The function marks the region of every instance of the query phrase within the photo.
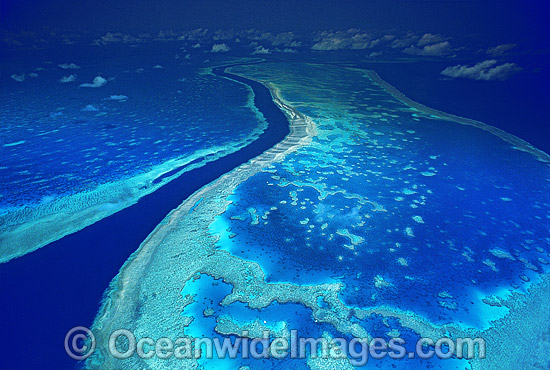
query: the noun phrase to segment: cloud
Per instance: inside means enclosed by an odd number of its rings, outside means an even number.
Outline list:
[[[12,74],[10,77],[14,80],[18,82],[23,82],[25,79],[25,74]]]
[[[285,32],[274,34],[268,32],[260,33],[252,31],[245,36],[251,40],[264,41],[270,42],[272,46],[287,47],[292,47],[294,48],[301,47],[302,43],[296,40],[296,35],[292,32]]]
[[[39,32],[31,32],[27,30],[22,30],[14,32],[2,29],[5,27],[0,27],[0,43],[1,47],[19,48],[22,47],[32,49],[43,49],[53,42],[57,42],[58,40],[55,33],[45,32],[37,31]],[[3,5],[6,2],[2,2]]]
[[[110,100],[120,101],[124,101],[128,100],[128,96],[124,95],[112,95],[107,99]]]
[[[269,49],[262,47],[264,46],[258,45],[252,53],[253,54],[258,55],[262,55],[271,54],[271,52]]]
[[[379,56],[383,55],[383,52],[379,51],[375,52],[371,52],[371,53],[367,55],[367,58],[375,58]]]
[[[189,31],[184,31],[179,38],[177,39],[181,41],[186,40],[195,41],[200,40],[204,40],[206,37],[208,33],[208,29],[200,28],[197,29]]]
[[[76,80],[76,76],[74,75],[70,75],[66,76],[63,76],[61,79],[57,80],[61,83],[67,83],[74,82]]]
[[[357,30],[349,30],[346,32],[322,32],[319,39],[311,48],[312,50],[323,51],[329,51],[346,49],[357,50],[365,49],[370,47],[370,37],[366,33],[362,33]]]
[[[390,46],[394,49],[400,49],[409,47],[413,45],[417,42],[418,38],[419,37],[415,34],[413,33],[409,33],[401,37],[394,37],[394,38]]]
[[[415,55],[428,56],[441,56],[449,54],[452,50],[448,41],[443,41],[438,43],[424,46],[420,47],[411,46],[403,50],[404,53]]]
[[[73,63],[68,63],[70,64],[65,63],[63,64],[59,64],[58,67],[62,69],[80,69],[80,66],[77,65]]]
[[[483,80],[487,81],[492,80],[505,80],[515,73],[522,69],[514,63],[505,63],[498,66],[496,60],[492,59],[480,62],[472,66],[462,65],[451,66],[444,69],[441,74],[448,77],[457,78],[465,78],[477,80]]]
[[[99,39],[93,41],[91,45],[106,45],[116,43],[132,44],[143,43],[151,39],[151,34],[141,34],[137,36],[115,32],[115,33],[108,32]]]
[[[276,50],[275,48],[275,51],[285,53],[297,53],[297,50],[295,49],[289,48],[285,48],[281,49],[277,48]]]
[[[313,50],[324,51],[337,50],[346,48],[343,40],[335,38],[331,38],[329,39],[325,39],[319,42],[315,43],[312,47]]]
[[[220,29],[220,30],[215,31],[213,36],[213,40],[221,41],[222,40],[232,40],[235,36],[234,32],[231,30],[224,30]]]
[[[444,37],[440,35],[437,34],[433,35],[435,34],[425,33],[419,40],[417,44],[419,47],[423,47],[427,45],[440,43],[444,41]]]
[[[211,52],[227,52],[231,49],[224,43],[220,44],[214,44],[212,47]]]
[[[162,66],[158,64],[152,67],[154,69],[163,69],[163,66]]]
[[[82,87],[96,88],[104,86],[107,82],[108,81],[104,78],[100,76],[96,76],[93,80],[92,83],[84,83],[79,86]]]
[[[90,104],[91,105],[88,105],[82,109],[82,111],[87,112],[92,112],[99,111],[97,110],[99,109],[94,106]]]
[[[389,42],[394,40],[396,36],[389,34],[388,35],[384,35],[378,38],[371,41],[370,40],[369,47],[369,48],[380,47],[378,46],[383,46]]]
[[[491,47],[487,49],[487,54],[493,56],[501,56],[507,54],[510,50],[515,48],[518,45],[514,43],[508,43],[506,44],[502,44],[495,47]]]
[[[275,46],[298,47],[302,46],[301,45],[301,42],[296,40],[295,39],[296,35],[292,32],[283,32],[285,33],[280,33],[275,35],[274,39],[272,40],[272,44]]]

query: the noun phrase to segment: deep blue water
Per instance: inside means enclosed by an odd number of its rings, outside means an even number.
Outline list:
[[[289,132],[287,119],[273,102],[269,90],[259,83],[236,76],[230,78],[249,84],[255,91],[255,104],[268,120],[269,126],[257,140],[239,151],[219,159],[200,168],[189,171],[152,194],[140,199],[138,203],[128,208],[30,254],[0,265],[0,285],[2,289],[2,311],[0,317],[0,326],[6,335],[1,336],[0,343],[2,350],[2,367],[11,369],[62,368],[73,368],[78,364],[66,355],[63,345],[65,335],[72,327],[80,325],[90,326],[95,316],[105,289],[129,256],[172,209],[176,208],[187,196],[237,166],[262,153],[284,138]],[[223,74],[219,68],[216,73]]]
[[[249,73],[257,78],[264,76],[282,88],[284,98],[302,105],[299,109],[318,123],[319,134],[313,144],[295,153],[239,185],[226,212],[218,217],[231,230],[222,234],[219,245],[239,257],[259,263],[264,269],[268,281],[314,284],[339,280],[345,284],[342,294],[343,302],[354,307],[390,306],[412,311],[438,323],[452,322],[483,329],[492,317],[484,311],[477,293],[493,294],[500,289],[515,289],[524,292],[527,285],[523,279],[547,270],[548,232],[548,165],[538,161],[530,154],[514,150],[500,138],[473,127],[418,116],[360,77],[359,73],[342,71],[338,82],[326,82],[318,76],[331,74],[330,66],[260,65]],[[363,242],[352,248],[348,239],[338,232],[344,228],[363,238]],[[370,204],[357,201],[362,197],[383,206],[386,211],[376,211]],[[338,85],[334,90],[323,90],[324,84]],[[385,286],[375,286],[375,281],[384,280]],[[507,257],[498,256],[499,251],[508,253]]]
[[[546,248],[536,236],[548,235],[544,224],[532,222],[534,216],[544,220],[546,208],[533,209],[529,201],[548,202],[541,192],[549,185],[537,175],[537,164],[530,158],[521,165],[523,154],[501,146],[500,139],[489,136],[475,136],[475,129],[423,122],[423,128],[409,116],[403,115],[400,130],[414,129],[421,140],[404,154],[396,154],[390,146],[373,149],[370,140],[360,141],[353,153],[366,161],[346,158],[346,164],[364,173],[382,163],[387,176],[409,176],[406,180],[419,185],[414,198],[419,202],[424,195],[432,202],[420,210],[410,209],[395,199],[406,184],[390,184],[383,178],[371,177],[367,188],[362,181],[347,181],[345,190],[362,194],[384,205],[390,212],[380,216],[363,231],[367,244],[354,255],[341,247],[348,240],[338,235],[328,242],[317,228],[308,235],[298,221],[313,215],[311,206],[305,211],[279,204],[279,200],[288,198],[288,188],[274,186],[266,192],[265,183],[273,181],[270,173],[259,173],[236,190],[235,201],[224,217],[247,215],[247,204],[253,205],[260,217],[275,204],[280,209],[271,211],[268,224],[250,227],[248,223],[232,222],[232,231],[238,234],[231,252],[238,256],[259,262],[267,273],[268,281],[290,281],[302,284],[341,280],[347,284],[341,296],[347,305],[365,307],[386,303],[424,314],[436,322],[461,321],[481,326],[469,313],[473,308],[467,287],[471,278],[475,278],[477,286],[488,291],[511,284],[522,287],[519,275],[525,273],[525,266],[516,261],[494,258],[487,249],[500,246],[514,256],[536,261],[539,254],[534,248]],[[70,328],[78,325],[91,326],[104,290],[127,258],[166,215],[194,191],[240,164],[258,155],[282,139],[288,132],[288,121],[272,101],[268,90],[256,82],[232,76],[234,80],[246,83],[255,90],[255,104],[271,124],[260,138],[239,151],[187,173],[125,210],[30,254],[0,266],[0,277],[5,305],[0,316],[0,327],[11,335],[0,338],[0,348],[10,355],[2,357],[2,366],[10,368],[70,368],[77,364],[64,353],[63,338]],[[512,132],[536,145],[545,131],[536,115],[545,114],[534,94],[528,94],[516,105],[510,104],[511,91],[498,91],[498,85],[464,81],[445,81],[436,77],[440,67],[373,65],[381,76],[412,98],[432,107],[481,120]],[[257,316],[271,323],[284,320],[293,328],[299,328],[316,337],[322,328],[304,324],[310,312],[299,305],[273,305],[257,314],[238,302],[223,311],[243,321]],[[353,202],[336,193],[332,203],[342,210],[326,232],[334,232],[356,221]],[[210,279],[201,279],[205,289],[200,299],[212,302],[226,294],[227,285],[209,289]],[[395,260],[397,256],[387,252],[397,241],[401,244],[398,256],[408,259],[408,273],[416,280],[406,280]],[[448,291],[458,303],[458,311],[439,306],[433,298],[440,291]],[[402,168],[413,161],[421,171],[433,165],[438,171],[436,178],[409,174]],[[375,130],[384,132],[376,141],[381,145],[391,145],[392,129],[369,121],[369,133]],[[211,335],[211,318],[193,324],[190,329]],[[296,155],[295,169],[307,171],[311,154]],[[313,188],[303,187],[298,200],[315,200],[318,194]],[[379,274],[394,287],[382,290],[373,288],[373,280]],[[384,334],[378,319],[362,323],[371,331]],[[498,277],[480,261],[491,257],[499,270]],[[328,176],[324,181],[329,187],[342,185],[341,176]],[[368,103],[393,109],[397,105],[381,98]],[[273,166],[281,175],[294,178],[283,163]],[[466,262],[461,254],[469,247],[477,263]],[[414,226],[415,241],[402,234],[405,226]],[[426,225],[418,226],[411,221],[411,216],[422,214]],[[516,87],[532,87],[534,82],[514,80]],[[188,307],[198,319],[204,306]],[[302,107],[303,112],[315,117],[315,108]],[[526,202],[498,202],[509,196]],[[489,203],[490,214],[483,214],[484,201]],[[516,232],[514,223],[521,225],[526,234]],[[502,162],[502,152],[510,156],[510,163]],[[404,338],[414,338],[415,334],[403,330]],[[530,104],[538,106],[532,111],[521,111]],[[311,148],[317,159],[326,154]],[[242,89],[242,85],[229,82],[226,86]],[[522,116],[526,127],[514,125]],[[462,114],[465,105],[473,114]],[[503,102],[506,107],[501,112],[497,109]],[[450,260],[457,262],[449,272]],[[545,267],[535,262],[537,268],[542,271]],[[273,363],[265,362],[263,366],[272,367]],[[335,262],[342,255],[344,263]],[[291,364],[298,369],[305,364]],[[336,133],[329,140],[339,139]],[[424,72],[411,73],[416,68]]]
[[[149,49],[124,47],[105,48],[83,47],[57,51],[37,51],[7,56],[0,61],[2,83],[0,90],[0,216],[7,207],[35,206],[60,197],[91,190],[100,185],[125,180],[147,172],[172,159],[183,159],[198,151],[223,146],[229,149],[246,140],[260,124],[247,106],[249,92],[245,86],[199,72],[206,66],[202,61],[191,61],[178,58],[179,48],[156,49],[152,45]],[[107,81],[104,86],[97,88],[78,87],[83,83],[90,83],[97,76],[103,76]],[[18,83],[8,76],[25,72],[25,81]],[[74,82],[60,83],[59,79],[71,75],[76,77]],[[59,65],[74,63],[74,69],[62,69]]]
[[[550,112],[548,108],[548,87],[550,83],[550,56],[546,55],[528,56],[516,56],[514,60],[524,69],[505,81],[478,81],[467,79],[449,79],[439,73],[449,65],[472,64],[471,60],[401,62],[391,63],[360,63],[361,67],[375,70],[382,79],[394,86],[412,100],[441,111],[476,120],[500,128],[521,138],[547,153],[550,153]]]

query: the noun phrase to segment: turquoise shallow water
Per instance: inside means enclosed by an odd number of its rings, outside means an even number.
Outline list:
[[[453,323],[482,330],[490,327],[491,321],[502,317],[509,311],[505,308],[490,306],[481,300],[492,294],[504,299],[511,291],[524,292],[539,274],[548,272],[550,246],[548,230],[550,202],[549,195],[550,167],[530,154],[514,149],[502,139],[479,129],[425,114],[396,100],[359,71],[300,64],[266,64],[257,66],[235,67],[236,71],[270,82],[281,89],[284,99],[316,122],[318,134],[310,145],[265,169],[237,187],[229,199],[233,202],[211,225],[211,232],[221,236],[217,246],[240,258],[258,263],[265,272],[267,282],[288,282],[300,285],[339,282],[345,284],[340,297],[347,306],[362,308],[386,306],[414,312],[438,324]],[[436,366],[453,367],[451,363],[441,362]]]
[[[530,153],[518,150],[498,136],[403,104],[361,71],[337,66],[290,63],[265,63],[233,67],[232,71],[270,84],[285,102],[310,118],[308,139],[276,149],[287,154],[254,160],[203,188],[167,217],[126,263],[105,298],[93,328],[101,342],[111,329],[125,328],[155,338],[180,336],[238,338],[215,326],[230,323],[235,330],[256,325],[283,335],[286,327],[311,337],[400,336],[406,340],[408,352],[420,335],[438,333],[482,333],[494,328],[501,337],[512,338],[513,327],[502,318],[514,311],[533,318],[520,329],[534,336],[550,319],[527,305],[520,312],[514,304],[546,275],[550,258],[549,212],[550,168]],[[67,103],[57,111],[49,100],[46,111],[62,112],[44,119],[44,127],[65,118],[74,123],[22,139],[20,133],[30,131],[32,120],[9,124],[1,149],[13,157],[4,168],[12,201],[3,208],[33,205],[34,209],[102,183],[116,184],[146,173],[151,184],[164,179],[183,163],[169,161],[192,150],[238,147],[232,140],[250,138],[263,122],[251,107],[248,88],[204,73],[203,64],[172,63],[146,60],[124,70],[101,72],[116,78],[76,99],[71,95],[83,88],[66,86]],[[115,362],[117,368],[192,368],[198,364],[208,368],[233,368],[238,365],[262,368],[352,368],[347,360],[341,363],[306,360],[219,360],[177,361],[143,360],[133,357],[124,362]],[[466,360],[393,360],[388,358],[368,364],[380,368],[465,368]],[[50,178],[37,170],[34,184],[24,166],[36,167],[42,153],[46,173],[61,173]],[[102,108],[96,111],[79,108],[91,101]],[[151,96],[146,86],[167,86]],[[76,73],[85,75],[86,63],[76,60],[81,67]],[[100,369],[104,365],[90,360],[86,366]],[[41,189],[24,195],[18,188]],[[64,140],[44,140],[50,136],[62,135]],[[137,65],[153,66],[138,73]],[[90,82],[97,68],[82,81]],[[159,164],[163,170],[148,175]],[[90,112],[93,118],[77,121]]]
[[[122,209],[155,190],[181,173],[236,151],[257,138],[268,124],[252,104],[253,92],[248,86],[214,76],[203,61],[190,61],[179,57],[178,50],[160,49],[157,53],[121,46],[108,50],[80,48],[78,54],[35,52],[34,58],[14,56],[5,60],[6,72],[15,65],[29,77],[20,83],[6,76],[7,82],[0,87],[0,197],[0,259],[4,261],[32,251]],[[89,86],[96,78],[101,84]]]
[[[473,294],[479,289],[487,292],[496,287],[511,286],[522,287],[525,282],[519,278],[532,270],[547,271],[549,190],[549,167],[530,155],[513,149],[504,141],[479,129],[429,117],[398,102],[357,71],[338,70],[338,85],[330,81],[330,89],[319,76],[333,72],[329,67],[294,65],[282,67],[273,64],[256,69],[246,66],[246,72],[282,85],[285,99],[315,120],[319,133],[310,146],[274,165],[237,187],[233,196],[235,200],[218,221],[231,229],[220,241],[221,246],[237,256],[259,262],[266,271],[268,281],[290,281],[300,283],[317,283],[324,277],[327,282],[335,278],[347,284],[343,294],[345,301],[354,306],[368,307],[374,304],[388,304],[422,313],[439,322],[453,320],[474,326],[483,326],[488,322],[475,314],[478,302],[471,303]],[[442,291],[453,298],[437,298]],[[383,280],[382,287],[376,287],[373,282]]]
[[[112,60],[75,60],[79,69],[63,69],[57,66],[68,58],[48,63],[38,61],[26,67],[32,70],[38,68],[37,77],[23,83],[13,81],[4,85],[1,91],[0,163],[2,178],[0,185],[0,209],[25,206],[92,189],[102,184],[124,180],[141,173],[147,172],[171,159],[189,157],[200,150],[236,146],[247,139],[258,123],[254,114],[247,106],[251,92],[244,86],[210,75],[199,75],[201,66],[173,60],[172,56],[150,56],[115,67]],[[89,82],[96,76],[104,76],[109,82],[98,88],[83,88],[80,84]],[[75,82],[60,83],[59,79],[67,75],[77,76]]]
[[[288,132],[288,122],[283,114],[275,105],[267,89],[258,83],[247,81],[254,90],[254,105],[269,118],[269,125],[255,141],[236,152],[188,171],[151,194],[147,195],[134,204],[81,230],[52,243],[33,253],[0,265],[0,283],[3,287],[3,298],[10,304],[0,317],[0,326],[11,335],[2,337],[0,345],[9,355],[2,359],[3,366],[14,368],[42,368],[46,361],[50,367],[67,368],[82,367],[68,355],[62,344],[55,340],[45,342],[44,338],[63,338],[72,327],[80,325],[90,325],[101,300],[102,293],[128,257],[166,215],[194,192],[225,173],[265,151],[283,138]],[[202,202],[200,198],[191,209],[190,214]],[[32,357],[26,356],[28,348],[34,348]],[[23,342],[27,343],[25,347],[19,346]]]
[[[248,328],[266,328],[284,337],[284,328],[299,330],[316,338],[354,337],[403,338],[410,354],[420,336],[432,338],[482,337],[494,354],[508,347],[522,352],[531,341],[517,343],[518,333],[529,332],[528,338],[545,338],[541,330],[549,321],[546,308],[547,284],[538,291],[533,290],[548,275],[549,166],[531,153],[513,148],[510,137],[492,135],[482,123],[475,127],[436,112],[425,113],[420,107],[403,104],[364,71],[335,66],[292,63],[264,63],[233,67],[230,71],[268,83],[285,103],[308,117],[290,111],[292,133],[280,146],[233,171],[191,197],[164,221],[123,268],[94,325],[101,334],[121,326],[152,335],[231,338],[235,340],[247,337],[234,335]],[[146,365],[168,368],[172,366],[228,368],[249,362],[200,358],[184,362],[131,359],[116,362],[103,348],[103,357],[87,362],[93,368],[106,364],[127,368]],[[371,366],[380,368],[427,369],[460,369],[481,364],[455,358],[422,360],[413,354],[412,358],[373,360]],[[311,369],[350,368],[356,365],[351,350],[347,359],[261,360],[249,364],[261,368],[292,366]],[[499,363],[499,356],[491,355],[489,364]],[[296,128],[305,123],[305,133]]]

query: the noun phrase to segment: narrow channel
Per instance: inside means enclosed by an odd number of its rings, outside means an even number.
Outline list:
[[[2,304],[8,306],[0,318],[2,358],[2,367],[13,369],[54,368],[63,369],[74,368],[79,364],[65,353],[64,340],[66,333],[74,326],[91,326],[100,304],[102,295],[123,264],[170,211],[178,207],[188,196],[217,178],[269,149],[284,139],[290,132],[288,119],[273,101],[270,91],[261,83],[225,72],[225,66],[212,69],[215,74],[249,85],[255,91],[254,104],[267,120],[268,126],[256,140],[236,152],[184,173],[155,192],[142,198],[134,205],[29,254],[0,265],[0,285],[2,289]]]

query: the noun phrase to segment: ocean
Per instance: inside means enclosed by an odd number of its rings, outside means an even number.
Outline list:
[[[365,71],[336,65],[277,62],[249,64],[258,60],[211,56],[190,60],[176,48],[113,47],[34,52],[6,57],[2,77],[25,72],[25,80],[1,84],[0,171],[0,227],[12,233],[3,245],[2,256],[18,257],[0,265],[4,304],[0,325],[9,335],[0,339],[0,344],[10,355],[2,359],[2,366],[10,368],[71,368],[83,366],[66,355],[62,340],[69,329],[80,324],[101,331],[102,317],[94,318],[103,302],[139,302],[139,310],[108,324],[105,328],[131,323],[140,332],[234,337],[216,326],[224,320],[236,329],[261,324],[280,335],[293,328],[310,337],[373,335],[388,338],[398,334],[412,343],[423,333],[418,323],[427,323],[435,332],[451,321],[455,326],[454,336],[470,329],[483,333],[494,325],[505,338],[509,327],[492,323],[515,308],[514,301],[498,306],[515,294],[523,294],[548,271],[549,167],[525,148],[515,149],[507,136],[499,137],[481,129],[402,103]],[[438,75],[444,64],[430,63],[355,63],[355,67],[371,68],[408,97],[428,107],[494,125],[548,152],[547,117],[541,92],[547,79],[520,73],[504,87],[497,82],[449,81]],[[215,194],[205,187],[242,164],[255,164],[253,159],[285,138],[290,123],[273,101],[269,90],[258,81],[268,82],[285,102],[312,120],[311,143],[302,144],[259,171]],[[118,284],[109,285],[129,257],[140,258],[140,247],[157,241],[147,238],[153,230],[161,232],[174,226],[134,289],[117,299]],[[294,361],[262,360],[260,367],[320,368],[322,362],[304,359]],[[375,365],[425,369],[426,360],[397,361],[386,358]],[[201,187],[206,194],[187,212],[169,214]],[[436,368],[464,368],[465,360],[427,361]],[[235,363],[201,360],[197,363],[209,368],[225,368]],[[32,227],[47,245],[27,236],[19,224]],[[149,364],[133,357],[122,365],[130,368]],[[236,64],[230,71],[246,77],[224,75],[219,65]],[[163,297],[164,288],[179,294],[176,301]],[[14,240],[27,242],[19,255]],[[77,81],[60,83],[59,79],[73,75]],[[93,219],[77,216],[94,209]],[[259,362],[242,360],[239,365],[255,366]],[[187,326],[183,325],[185,315],[196,318]],[[182,325],[164,327],[165,319]],[[131,263],[122,271],[133,276]],[[192,251],[181,257],[180,249]]]

